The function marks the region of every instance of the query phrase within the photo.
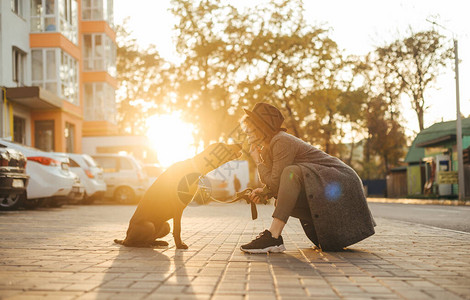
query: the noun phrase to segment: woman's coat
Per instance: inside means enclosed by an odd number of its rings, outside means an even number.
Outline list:
[[[279,132],[271,140],[269,150],[262,153],[263,163],[258,165],[258,171],[262,182],[266,184],[276,196],[279,188],[280,177],[284,167],[291,165],[297,165],[301,167],[305,189],[305,196],[309,204],[311,220],[302,220],[304,229],[310,239],[324,250],[333,250],[342,248],[358,242],[374,234],[374,228],[375,224],[366,201],[361,180],[354,170],[337,158],[329,155],[305,142],[285,132]]]

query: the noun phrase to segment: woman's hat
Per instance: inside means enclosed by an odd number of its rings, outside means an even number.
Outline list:
[[[281,112],[274,106],[263,102],[259,102],[255,104],[252,110],[244,109],[245,112],[256,125],[262,128],[266,128],[274,132],[282,131],[286,131],[286,128],[281,128],[284,118]]]

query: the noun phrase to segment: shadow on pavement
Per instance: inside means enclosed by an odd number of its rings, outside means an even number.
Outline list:
[[[168,248],[138,248],[121,246],[115,245],[118,247],[116,256],[106,264],[102,265],[107,269],[102,279],[102,283],[96,291],[99,297],[97,299],[105,299],[109,296],[111,299],[118,294],[120,298],[128,296],[128,299],[136,299],[149,294],[160,287],[168,277],[174,270],[169,257],[161,252]]]
[[[332,275],[341,273],[341,270],[345,265],[358,267],[362,264],[369,265],[371,261],[377,260],[379,258],[373,253],[358,249],[352,249],[348,248],[341,251],[335,251],[323,252],[317,248],[298,248],[299,251],[279,253],[266,255],[264,254],[250,254],[244,253],[245,260],[252,262],[264,262],[272,265],[274,274],[284,276],[309,277],[324,276],[325,271]]]

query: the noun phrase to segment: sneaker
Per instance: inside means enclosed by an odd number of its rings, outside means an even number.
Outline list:
[[[240,249],[245,252],[250,253],[266,253],[270,252],[275,253],[282,252],[286,250],[284,246],[282,236],[279,236],[277,239],[272,237],[272,233],[268,230],[264,230],[266,231],[260,233],[254,240],[247,244],[241,246]]]

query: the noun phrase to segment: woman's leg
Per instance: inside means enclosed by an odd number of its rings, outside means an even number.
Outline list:
[[[285,167],[281,174],[280,183],[277,200],[277,204],[272,216],[273,217],[273,221],[269,230],[274,238],[278,238],[282,231],[288,219],[295,207],[300,194],[302,190],[303,181],[300,167],[295,165]]]
[[[276,207],[273,214],[273,221],[269,230],[265,230],[255,239],[249,243],[241,246],[240,249],[245,252],[252,253],[284,252],[285,250],[281,233],[288,218],[296,205],[297,199],[302,189],[302,176],[300,167],[296,166],[288,166],[283,171],[281,175]]]

